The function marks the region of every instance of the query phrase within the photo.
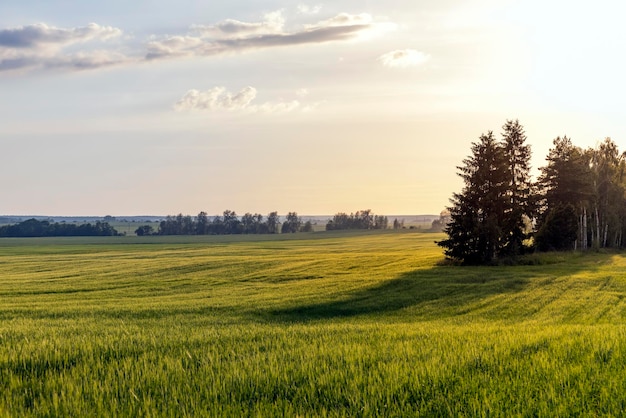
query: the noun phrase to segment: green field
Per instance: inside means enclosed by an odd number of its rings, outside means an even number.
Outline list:
[[[553,254],[529,257],[525,266],[463,267],[442,265],[441,250],[432,243],[442,235],[408,232],[326,233],[240,237],[131,237],[0,240],[0,415],[13,416],[567,416],[620,416],[626,414],[626,257],[617,253]]]

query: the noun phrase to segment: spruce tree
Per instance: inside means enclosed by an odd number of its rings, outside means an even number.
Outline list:
[[[553,146],[546,157],[547,165],[540,168],[541,174],[538,180],[538,185],[540,192],[540,207],[535,238],[535,242],[539,250],[554,249],[572,249],[577,241],[580,248],[587,248],[587,218],[591,211],[590,204],[594,194],[592,188],[592,175],[590,167],[590,154],[575,146],[568,137],[564,136],[553,139]],[[563,208],[569,206],[574,207],[577,218],[576,226],[571,223],[560,224],[558,228],[564,228],[566,224],[568,229],[560,232],[561,236],[557,236],[551,232],[556,229],[552,226],[559,217],[563,215]],[[564,244],[562,236],[570,236],[575,228],[576,240]]]
[[[509,179],[507,161],[504,149],[491,132],[481,135],[478,142],[472,144],[471,150],[472,154],[463,160],[463,165],[458,167],[458,174],[463,180],[464,186],[461,192],[453,194],[451,201],[452,205],[447,208],[450,213],[450,221],[444,230],[449,237],[442,241],[437,244],[444,248],[447,257],[458,260],[466,264],[481,264],[491,262],[501,254],[504,242],[502,238],[505,213],[509,206],[507,189]]]
[[[508,167],[507,180],[507,206],[503,221],[503,244],[508,255],[518,255],[524,250],[523,241],[529,236],[525,231],[525,218],[530,219],[534,218],[533,185],[530,170],[531,148],[526,142],[526,136],[523,128],[519,121],[507,120],[503,127],[502,140],[502,145]]]

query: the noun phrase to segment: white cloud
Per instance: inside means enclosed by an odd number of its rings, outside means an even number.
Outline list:
[[[285,21],[281,10],[269,13],[264,15],[264,20],[260,22],[244,22],[232,19],[228,19],[213,25],[208,26],[204,25],[194,25],[190,28],[198,34],[200,38],[211,37],[218,39],[234,39],[244,37],[256,36],[266,34],[273,34],[282,33]]]
[[[0,30],[0,47],[4,48],[27,49],[32,48],[45,47],[55,45],[66,45],[78,42],[84,42],[96,39],[105,40],[119,36],[123,33],[120,29],[108,26],[103,26],[93,23],[88,24],[87,26],[67,29],[53,27],[43,23],[39,23],[31,25]]]
[[[0,71],[36,68],[72,68],[76,69],[93,68],[117,64],[129,60],[123,54],[114,51],[96,50],[78,47],[78,51],[73,53],[66,52],[65,48],[75,44],[97,41],[103,42],[123,35],[120,29],[108,26],[103,26],[93,23],[83,27],[71,28],[58,28],[41,23],[30,25],[0,30]]]
[[[413,49],[405,49],[403,50],[395,50],[381,55],[378,59],[384,66],[392,68],[407,68],[422,65],[430,59],[429,55]]]
[[[372,24],[373,20],[372,16],[366,13],[355,15],[350,14],[346,13],[341,13],[331,18],[320,22],[316,24],[307,26],[310,28],[329,27],[355,26],[356,25],[367,25]]]
[[[74,28],[59,28],[42,23],[0,30],[0,71],[56,68],[77,69],[91,69],[134,62],[135,63],[167,58],[210,56],[268,48],[362,40],[393,27],[394,23],[378,21],[368,14],[353,14],[343,13],[311,25],[306,25],[294,30],[286,30],[284,14],[280,10],[265,14],[259,22],[246,22],[228,19],[213,25],[192,25],[189,33],[149,38],[144,51],[132,50],[131,44],[122,35],[122,30],[111,26],[102,26],[94,23]],[[319,12],[319,7],[300,6],[299,10],[312,14]],[[120,39],[112,47],[104,48],[102,44],[114,38]]]
[[[252,113],[285,113],[293,111],[300,108],[301,104],[298,100],[268,102],[258,105],[252,103],[255,99],[257,95],[257,89],[249,86],[233,94],[223,87],[215,87],[206,91],[199,91],[195,89],[190,90],[174,105],[174,109],[178,111],[244,111]]]
[[[178,110],[189,110],[193,109],[204,110],[239,110],[247,108],[256,96],[257,92],[255,88],[249,86],[234,94],[230,93],[223,87],[215,87],[209,90],[202,92],[194,89],[190,90],[176,103],[175,108]]]
[[[307,15],[311,14],[317,14],[321,11],[322,7],[321,5],[310,6],[305,4],[301,4],[297,6],[298,13]]]
[[[208,56],[231,52],[240,52],[256,49],[352,40],[377,32],[385,31],[396,25],[386,22],[376,23],[371,15],[365,14],[354,15],[343,13],[331,18],[312,25],[307,25],[302,29],[290,32],[283,31],[284,23],[281,11],[265,15],[264,21],[249,23],[231,20],[224,21],[212,26],[193,25],[192,29],[196,34],[182,36],[178,35],[150,41],[147,46],[148,52],[145,58],[150,59],[164,58],[180,56]]]

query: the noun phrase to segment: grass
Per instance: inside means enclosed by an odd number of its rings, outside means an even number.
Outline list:
[[[434,241],[442,236],[407,232],[354,233],[336,232],[265,237],[131,237],[0,240],[0,405],[0,415],[13,416],[521,416],[622,416],[626,407],[626,296],[625,257],[618,253],[556,254],[533,256],[526,266],[476,267],[444,266]]]

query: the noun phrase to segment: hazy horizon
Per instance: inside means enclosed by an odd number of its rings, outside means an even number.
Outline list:
[[[241,1],[202,4],[189,0],[88,3],[76,0],[59,3],[30,0],[4,0],[0,5],[0,95],[3,196],[0,213],[42,213],[46,216],[82,216],[86,213],[139,215],[146,213],[220,214],[224,209],[246,212],[333,213],[369,209],[376,213],[439,213],[462,184],[455,171],[481,133],[492,130],[498,135],[506,119],[520,119],[532,147],[534,168],[541,166],[554,137],[568,135],[577,146],[588,147],[609,136],[624,151],[624,58],[618,53],[626,40],[626,31],[620,20],[625,7],[605,0],[594,3],[477,0],[360,2],[352,1],[291,3],[283,0]]]

